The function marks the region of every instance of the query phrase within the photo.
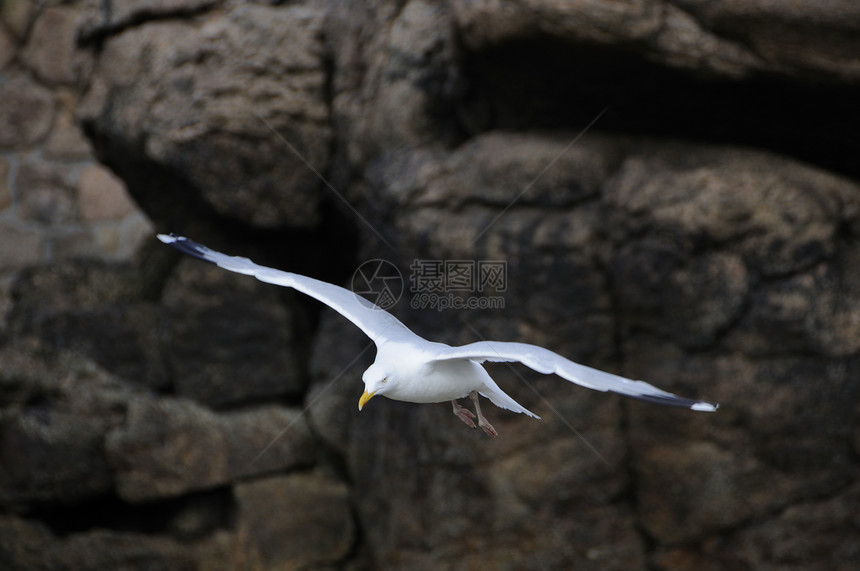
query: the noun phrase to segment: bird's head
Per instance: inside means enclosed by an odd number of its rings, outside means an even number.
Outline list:
[[[360,411],[366,403],[375,395],[385,393],[393,379],[393,375],[389,371],[378,364],[374,363],[363,374],[362,379],[365,385],[365,390],[360,399],[358,407]]]

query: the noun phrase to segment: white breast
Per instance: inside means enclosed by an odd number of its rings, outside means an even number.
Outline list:
[[[487,373],[481,366],[468,360],[446,360],[425,362],[403,376],[399,376],[396,389],[386,393],[387,397],[397,400],[420,403],[443,402],[465,397],[473,391],[482,389]]]

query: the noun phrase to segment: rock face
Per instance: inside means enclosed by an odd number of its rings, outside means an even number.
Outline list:
[[[331,133],[322,36],[323,11],[302,6],[278,8],[252,5],[212,12],[187,22],[173,21],[137,26],[105,40],[106,56],[100,59],[89,94],[82,104],[82,116],[98,133],[112,132],[122,138],[112,143],[138,152],[149,161],[181,174],[186,184],[198,190],[205,204],[220,215],[262,227],[311,227],[318,223],[322,182],[306,164],[322,172],[328,169]],[[280,189],[290,187],[294,191],[285,195]],[[264,160],[267,167],[258,170]]]
[[[853,140],[860,96],[860,14],[851,2],[680,1],[670,2],[365,2],[243,3],[224,0],[165,0],[157,2],[2,3],[0,11],[0,210],[0,568],[321,569],[848,569],[857,562],[860,503],[860,177]],[[493,338],[537,343],[583,363],[649,381],[669,391],[722,403],[715,415],[668,409],[584,389],[518,366],[487,365],[497,382],[542,421],[485,406],[501,437],[491,440],[452,417],[449,404],[417,405],[376,398],[359,414],[360,374],[374,359],[373,343],[343,318],[307,298],[179,256],[151,238],[138,247],[144,218],[138,204],[159,229],[184,233],[227,252],[346,285],[361,262],[385,259],[403,279],[392,311],[422,336],[454,344]]]

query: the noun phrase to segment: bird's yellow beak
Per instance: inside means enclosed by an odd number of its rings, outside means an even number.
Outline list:
[[[359,401],[358,407],[359,411],[361,411],[364,405],[374,396],[375,392],[373,393],[369,393],[365,390],[362,395]]]

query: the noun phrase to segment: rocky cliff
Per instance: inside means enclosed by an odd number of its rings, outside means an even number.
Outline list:
[[[0,11],[0,567],[43,569],[849,569],[860,557],[860,178],[855,135],[860,127],[860,11],[855,2],[692,0],[261,2],[202,0],[34,2],[6,0]],[[454,344],[494,338],[538,343],[585,364],[646,380],[678,394],[722,403],[715,415],[666,408],[595,392],[515,366],[489,365],[496,382],[543,421],[485,406],[501,437],[492,440],[456,420],[447,404],[417,405],[376,398],[359,414],[360,375],[373,359],[373,345],[351,323],[306,297],[182,257],[155,240],[151,229],[183,233],[227,253],[378,294],[381,281],[361,284],[356,269],[383,261],[397,284],[391,311],[422,336]]]

